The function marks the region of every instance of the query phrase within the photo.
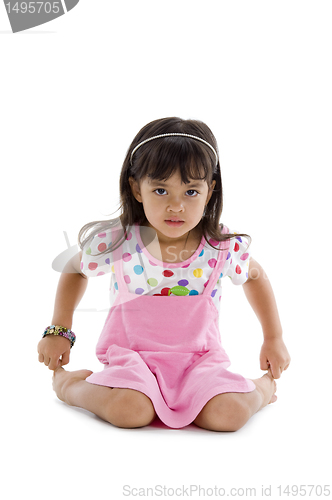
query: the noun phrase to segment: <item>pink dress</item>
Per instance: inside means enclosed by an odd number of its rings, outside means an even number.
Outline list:
[[[128,291],[128,286],[124,278],[121,246],[113,252],[114,265],[118,288],[118,294],[109,312],[99,339],[96,350],[97,357],[105,366],[103,371],[94,373],[85,380],[90,383],[110,387],[135,389],[149,397],[160,420],[172,428],[180,428],[192,423],[207,402],[216,395],[229,392],[239,392],[244,393],[253,391],[256,387],[252,381],[229,371],[230,361],[221,344],[219,328],[219,313],[212,299],[211,294],[222,272],[228,253],[230,240],[220,243],[217,261],[202,294],[185,296],[166,296],[138,295]],[[116,235],[116,230],[112,229],[112,237]],[[222,232],[229,232],[225,226]]]

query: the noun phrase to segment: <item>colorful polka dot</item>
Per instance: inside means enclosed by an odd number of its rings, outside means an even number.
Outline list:
[[[243,261],[244,261],[249,257],[249,253],[243,253],[245,254],[241,255],[240,259]]]
[[[209,239],[209,243],[214,246],[216,247],[218,246],[220,242],[216,240],[212,239]]]
[[[162,272],[163,276],[168,277],[170,277],[174,275],[174,272],[170,270],[165,270]]]
[[[242,238],[240,237],[236,237],[236,239],[242,243]]]
[[[104,272],[100,272],[96,275],[99,276],[103,275],[106,273]]]
[[[144,289],[142,288],[136,288],[135,293],[136,294],[141,295],[144,291]]]
[[[198,278],[202,277],[203,273],[203,270],[201,268],[197,268],[193,271],[193,275],[197,278]]]
[[[142,253],[142,249],[140,247],[138,243],[137,242],[135,249],[136,247],[136,252],[141,253]]]
[[[189,293],[189,295],[199,295],[198,291],[196,290],[191,290]]]
[[[102,252],[107,249],[107,245],[104,243],[102,243],[97,246],[99,247],[97,247],[99,252]]]
[[[229,260],[230,256],[231,258],[231,254],[229,251],[226,259],[227,260]]]
[[[124,262],[127,262],[131,260],[132,259],[132,255],[129,253],[127,252],[122,255],[122,260],[123,258]]]
[[[204,247],[199,255],[199,257],[202,257],[203,256],[205,251],[204,252]]]
[[[242,271],[240,266],[238,265],[237,265],[235,270],[237,274],[241,274]]]
[[[110,265],[110,260],[108,257],[105,261],[106,264]]]
[[[86,251],[85,253],[88,255],[92,254],[91,253],[91,248],[89,247]]]
[[[124,275],[124,280],[126,283],[127,284],[131,283],[131,280],[129,275]]]
[[[112,273],[115,273],[114,265],[112,265],[111,270]]]
[[[117,291],[118,289],[118,284],[119,283],[115,282],[114,287]]]
[[[214,268],[216,266],[217,260],[213,258],[214,259],[209,259],[208,264],[211,268]]]
[[[183,296],[188,295],[190,291],[188,288],[180,286],[175,286],[170,289],[170,292],[174,294],[175,295],[179,296]]]
[[[161,290],[161,295],[168,296],[170,293],[170,288],[166,287]]]
[[[132,238],[132,234],[130,231],[126,238],[127,241],[130,241]]]
[[[147,282],[149,285],[154,287],[158,285],[158,283],[157,279],[153,278],[149,278],[147,281]]]
[[[142,266],[140,265],[135,265],[133,269],[135,273],[135,274],[139,275],[143,273],[144,270]]]
[[[189,284],[188,280],[184,279],[183,279],[179,281],[178,280],[178,285],[181,286],[185,287],[186,286]]]
[[[211,297],[214,297],[217,291],[217,289],[214,289],[211,294]]]
[[[234,246],[234,251],[237,252],[239,251],[239,247],[240,248],[238,243],[236,242]]]
[[[98,236],[100,238],[105,238],[106,236],[106,232],[101,232],[103,233],[99,233]]]
[[[88,268],[92,271],[94,271],[98,266],[98,264],[94,262],[91,262],[88,264]]]

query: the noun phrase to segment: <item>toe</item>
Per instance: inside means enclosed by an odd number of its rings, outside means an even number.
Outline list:
[[[61,371],[63,372],[65,371],[59,364],[53,371],[53,378],[57,373],[61,373]]]

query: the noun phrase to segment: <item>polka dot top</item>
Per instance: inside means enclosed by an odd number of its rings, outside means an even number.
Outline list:
[[[218,251],[209,246],[203,236],[199,246],[194,254],[187,260],[175,263],[162,262],[151,255],[145,247],[142,241],[138,224],[134,224],[128,231],[127,237],[122,246],[122,262],[124,278],[129,292],[141,295],[176,295],[181,296],[202,294],[212,272],[217,262]],[[111,254],[96,255],[112,245],[111,230],[107,229],[89,240],[82,250],[81,272],[88,277],[93,277],[111,273],[110,294],[110,301],[112,306],[118,292],[118,286]],[[211,295],[218,311],[222,288],[222,278],[229,277],[235,285],[242,285],[247,280],[250,254],[247,241],[242,237],[236,237],[230,241],[229,251],[221,275]],[[208,239],[215,246],[219,245],[217,241]]]

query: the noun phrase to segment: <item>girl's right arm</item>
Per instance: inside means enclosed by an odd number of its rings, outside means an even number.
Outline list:
[[[82,252],[78,252],[66,265],[61,275],[57,289],[53,316],[51,325],[59,325],[71,329],[72,325],[74,311],[81,300],[87,287],[88,281],[87,277],[80,273],[80,263],[82,256]],[[49,369],[54,370],[59,366],[64,365],[69,363],[70,346],[70,340],[62,336],[46,335],[38,344],[39,361],[45,364]]]

